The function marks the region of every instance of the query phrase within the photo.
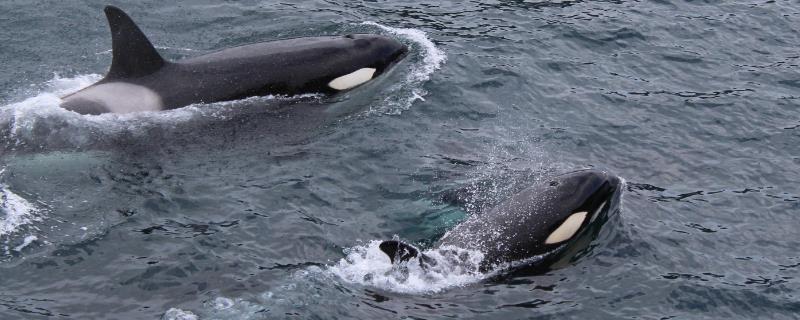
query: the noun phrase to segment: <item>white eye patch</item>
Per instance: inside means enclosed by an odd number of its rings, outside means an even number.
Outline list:
[[[562,242],[567,240],[574,236],[579,229],[585,219],[588,212],[580,212],[574,213],[570,216],[554,231],[549,235],[545,241],[545,244],[552,244]]]
[[[364,83],[372,79],[376,71],[376,68],[362,68],[353,72],[339,77],[329,82],[328,86],[336,90],[346,90],[355,87]]]

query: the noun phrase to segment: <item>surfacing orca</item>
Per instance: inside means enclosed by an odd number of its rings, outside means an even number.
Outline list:
[[[448,232],[437,242],[436,247],[452,246],[457,248],[480,251],[484,256],[478,267],[481,272],[493,271],[498,268],[528,268],[543,271],[575,252],[575,247],[586,243],[582,239],[603,224],[621,192],[621,181],[618,177],[596,170],[581,170],[553,177],[523,190],[484,212],[474,214]],[[394,264],[418,257],[420,265],[424,267],[437,264],[437,260],[424,254],[417,248],[398,240],[383,241],[379,246]]]
[[[64,97],[60,107],[83,114],[120,113],[173,109],[192,104],[217,102],[271,94],[292,95],[306,93],[335,93],[356,87],[385,72],[406,55],[408,48],[395,40],[381,35],[363,34],[288,39],[240,46],[205,55],[172,62],[163,59],[147,38],[127,14],[114,6],[106,6],[105,11],[112,34],[112,64],[106,76],[95,84]]]

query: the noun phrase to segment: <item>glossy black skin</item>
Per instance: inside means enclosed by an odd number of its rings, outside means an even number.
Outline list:
[[[201,56],[170,62],[162,59],[146,37],[126,14],[116,7],[108,6],[105,11],[108,18],[112,34],[113,54],[112,65],[106,77],[93,85],[114,82],[122,82],[143,86],[152,90],[160,96],[164,105],[163,109],[173,109],[192,104],[234,100],[249,97],[273,94],[292,95],[307,93],[336,93],[327,84],[334,79],[363,68],[376,68],[375,76],[382,74],[405,56],[408,51],[407,47],[396,40],[381,35],[365,34],[287,39],[240,46]],[[84,100],[62,104],[64,108],[83,114],[96,114],[110,112],[101,105],[94,105]]]
[[[452,245],[461,248],[481,251],[485,255],[480,269],[484,271],[492,270],[495,266],[522,261],[542,255],[540,260],[534,261],[540,268],[542,263],[552,263],[595,224],[604,222],[611,207],[619,198],[621,183],[619,178],[597,170],[582,170],[553,177],[521,191],[498,205],[483,213],[475,214],[448,232],[438,242],[437,246]],[[585,210],[588,214],[576,234],[566,241],[547,245],[544,240],[571,215]]]
[[[327,85],[331,80],[362,68],[377,68],[376,76],[384,72],[407,51],[405,47],[395,40],[378,35],[359,34],[346,36],[302,38],[274,41],[231,48],[218,52],[165,64],[160,70],[148,76],[126,80],[126,82],[141,85],[152,89],[160,95],[168,109],[196,103],[234,100],[252,96],[259,96],[271,94],[334,93]]]

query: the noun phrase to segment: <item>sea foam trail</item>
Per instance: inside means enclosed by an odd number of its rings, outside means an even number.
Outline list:
[[[387,96],[384,100],[384,104],[371,110],[390,114],[399,114],[409,109],[414,102],[418,100],[423,100],[427,93],[423,86],[424,82],[428,81],[433,73],[443,65],[447,58],[446,54],[436,46],[426,33],[419,29],[390,27],[370,21],[362,22],[362,24],[376,27],[384,31],[401,37],[411,42],[412,47],[418,48],[419,61],[411,67],[404,81],[397,86],[393,91],[407,91],[408,93],[402,97]]]

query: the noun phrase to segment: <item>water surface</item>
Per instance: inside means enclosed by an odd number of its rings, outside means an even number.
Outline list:
[[[412,47],[410,56],[387,76],[340,97],[268,97],[133,115],[80,116],[57,108],[58,97],[98,80],[110,64],[110,41],[100,2],[8,1],[0,4],[0,57],[5,64],[0,83],[0,319],[87,319],[460,318],[691,319],[752,318],[795,319],[800,311],[800,239],[798,235],[800,199],[800,119],[798,115],[800,6],[791,1],[427,1],[351,2],[314,0],[292,3],[250,1],[171,3],[157,1],[115,2],[136,20],[166,58],[179,59],[238,45],[281,38],[373,32],[394,36]],[[618,214],[604,226],[588,251],[567,266],[544,274],[487,279],[481,275],[443,276],[399,283],[377,271],[387,267],[373,241],[397,237],[425,246],[468,213],[437,201],[438,193],[478,181],[489,181],[486,198],[504,198],[513,188],[551,174],[587,167],[607,169],[628,181]]]

